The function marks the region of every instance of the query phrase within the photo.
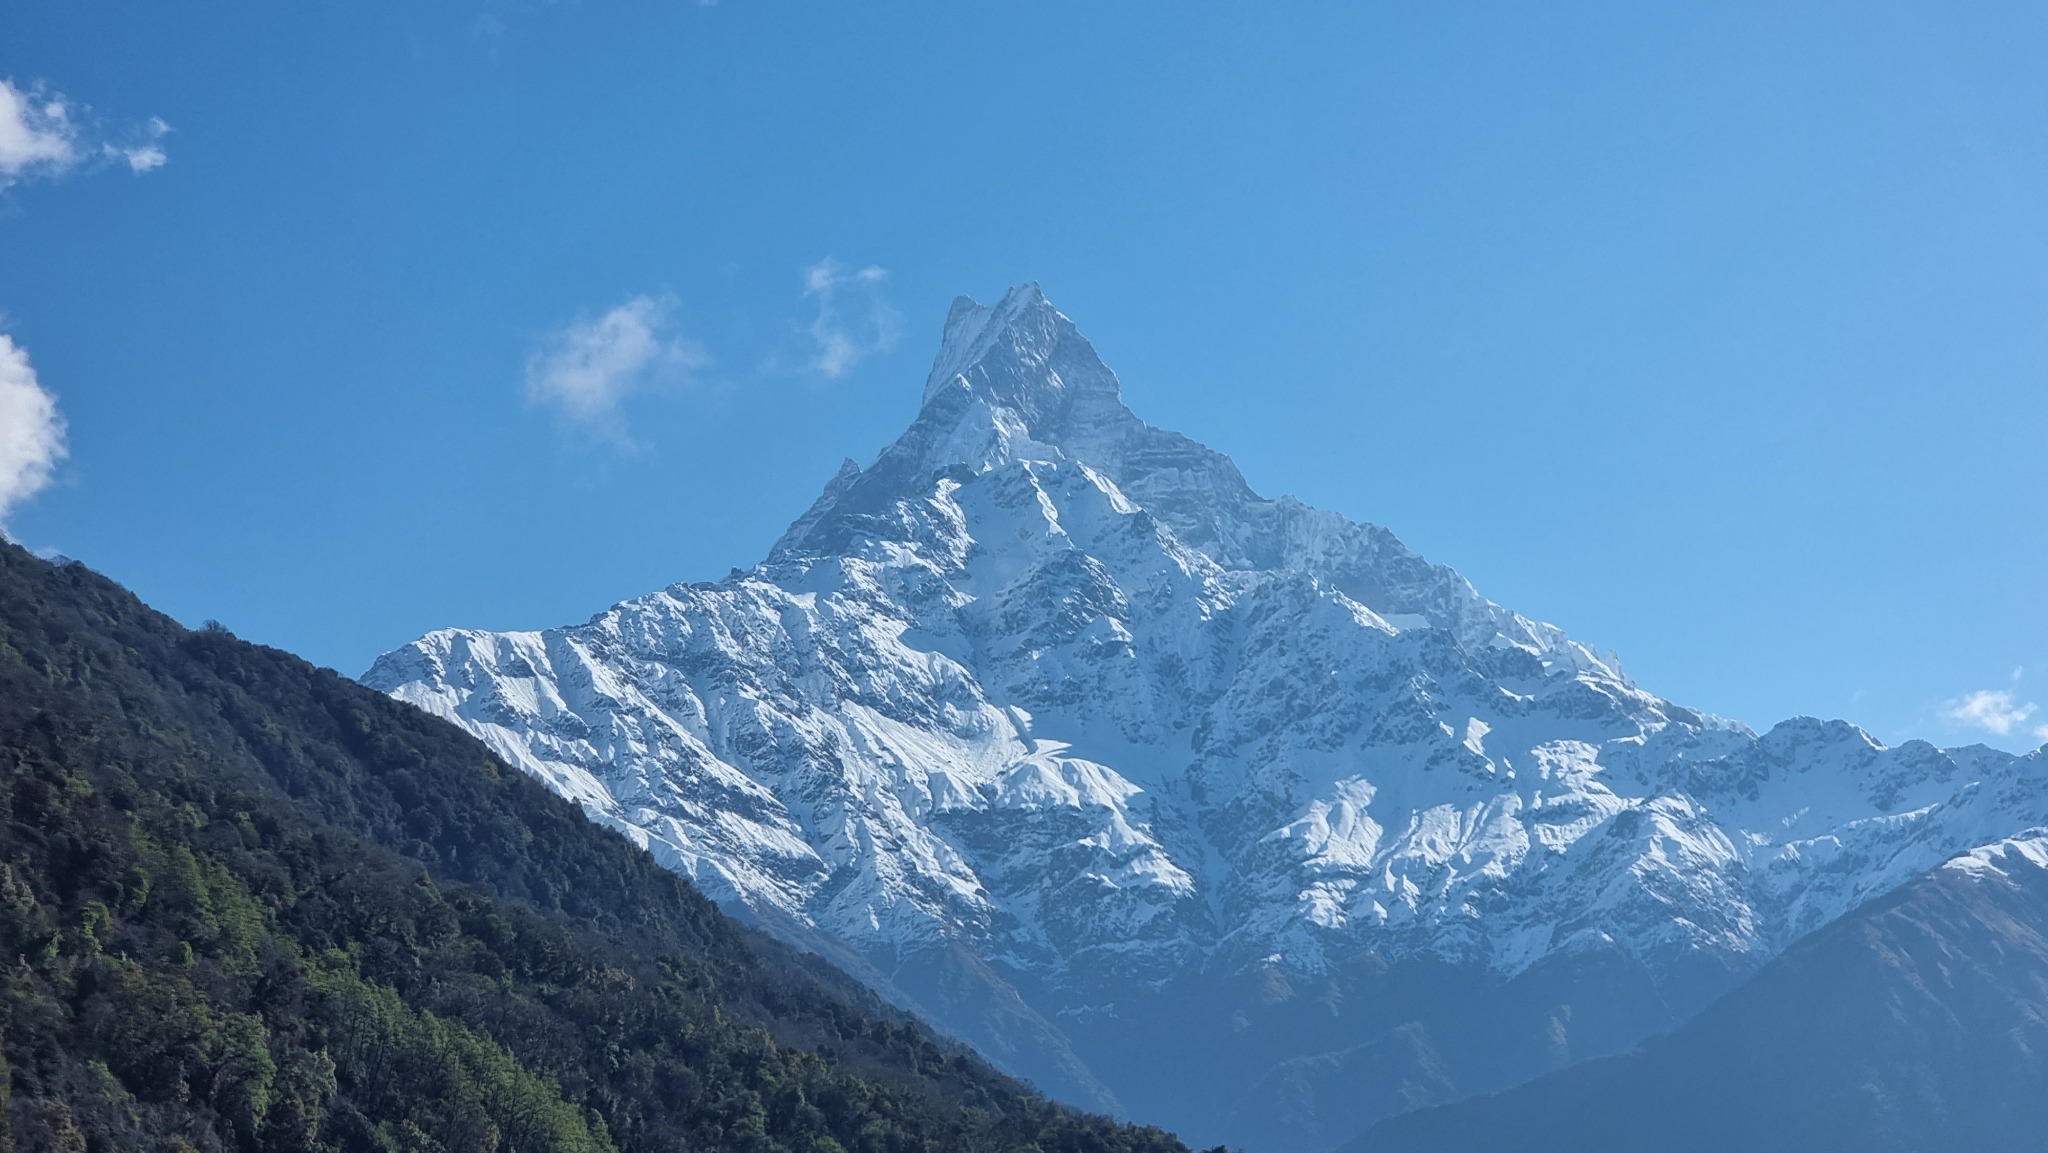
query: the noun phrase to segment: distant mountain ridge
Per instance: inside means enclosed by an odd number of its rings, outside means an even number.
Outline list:
[[[1485,599],[1454,571],[1414,555],[1387,530],[1251,491],[1228,457],[1136,418],[1096,351],[1032,284],[989,307],[957,301],[914,422],[870,466],[848,462],[755,569],[622,602],[582,625],[531,633],[440,630],[377,660],[364,682],[454,721],[737,911],[868,971],[880,987],[1059,1096],[1283,1153],[1332,1145],[1387,1114],[1516,1083],[1675,1026],[1804,935],[1960,852],[2048,822],[2048,787],[2021,759],[1985,748],[1884,747],[1844,722],[1789,721],[1762,735],[1654,696],[1591,647]]]
[[[2048,903],[2048,830],[2034,830],[1960,856],[1807,937],[1682,1028],[1632,1054],[1585,1063],[1500,1094],[1404,1115],[1375,1126],[1342,1153],[1414,1153],[1484,1148],[1492,1153],[1621,1153],[1652,1148],[1677,1153],[1807,1153],[1818,1150],[1912,1153],[2039,1147],[2048,1128]]]

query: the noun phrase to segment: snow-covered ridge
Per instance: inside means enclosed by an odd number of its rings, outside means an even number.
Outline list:
[[[1977,876],[2010,877],[2014,872],[2023,870],[2048,871],[2048,827],[2031,829],[1969,850],[1944,863],[1943,868]]]
[[[1133,416],[1112,374],[1069,320],[1027,284],[992,307],[956,302],[916,421],[865,469],[849,460],[759,566],[717,583],[673,586],[614,606],[584,624],[536,633],[434,632],[379,659],[364,681],[460,724],[723,901],[839,937],[871,952],[955,944],[1046,991],[1048,1015],[1079,1011],[1186,974],[1270,966],[1315,973],[1341,954],[1444,958],[1508,975],[1581,951],[1617,953],[1654,972],[1703,955],[1748,968],[1856,904],[1960,853],[2048,822],[2041,762],[1984,749],[1886,748],[1843,722],[1789,721],[1764,734],[1657,698],[1589,646],[1489,601],[1454,571],[1419,558],[1385,529],[1251,491],[1228,457]]]

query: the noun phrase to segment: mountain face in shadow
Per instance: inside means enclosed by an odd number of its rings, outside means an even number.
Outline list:
[[[1878,1151],[1937,1153],[2040,1147],[2048,1130],[2048,830],[1974,850],[1806,938],[1678,1031],[1628,1055],[1587,1063],[1510,1091],[1392,1119],[1345,1147],[1345,1153],[1394,1153],[1470,1149],[1501,1153],[1620,1153],[1633,1150]]]
[[[1052,1105],[896,1011],[829,966],[734,925],[678,877],[448,724],[283,653],[240,642],[217,627],[191,633],[81,565],[51,566],[0,540],[0,1149],[19,1151],[409,1151],[437,1153],[718,1149],[834,1153],[957,1149],[1180,1153],[1174,1138]]]

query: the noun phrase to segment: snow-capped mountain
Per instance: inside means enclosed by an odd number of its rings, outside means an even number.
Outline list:
[[[1487,600],[1454,571],[1416,556],[1385,529],[1251,491],[1228,457],[1133,416],[1111,370],[1033,284],[988,307],[956,301],[915,422],[865,470],[849,460],[760,565],[716,583],[672,586],[547,632],[438,631],[379,659],[364,681],[463,726],[729,905],[841,959],[1050,1090],[1187,1131],[1281,1149],[1334,1144],[1387,1112],[1517,1081],[1671,1026],[1806,933],[1957,853],[2048,821],[2048,790],[2035,763],[1987,749],[1886,748],[1843,722],[1789,721],[1765,734],[1657,698],[1594,649]]]

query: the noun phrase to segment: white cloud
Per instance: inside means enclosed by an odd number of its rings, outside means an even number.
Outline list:
[[[0,79],[0,187],[31,174],[55,175],[78,161],[78,130],[62,97],[46,97],[39,92],[21,90],[5,79]]]
[[[29,177],[57,177],[92,157],[126,164],[131,172],[141,174],[162,166],[169,160],[161,141],[171,130],[169,124],[155,116],[128,134],[126,144],[104,140],[75,114],[74,106],[61,95],[49,94],[37,87],[22,88],[0,78],[0,189]]]
[[[126,160],[133,172],[140,173],[150,171],[168,162],[168,156],[160,146],[148,145],[124,150],[120,153]]]
[[[47,487],[56,464],[66,456],[65,423],[53,396],[42,388],[24,350],[6,334],[0,334],[0,532],[4,532],[4,519],[18,505]]]
[[[853,270],[828,257],[804,270],[804,297],[815,302],[816,312],[808,331],[815,348],[806,366],[830,379],[842,378],[867,357],[893,349],[901,334],[901,316],[885,301],[881,290],[887,278],[886,270],[875,265]]]
[[[553,409],[564,421],[583,431],[623,441],[625,433],[622,405],[629,395],[666,381],[682,379],[689,371],[710,363],[701,346],[676,334],[673,322],[674,300],[644,295],[632,298],[597,317],[582,317],[546,337],[526,360],[525,389],[528,402]]]
[[[125,146],[105,145],[104,150],[107,155],[124,160],[132,172],[139,174],[154,170],[168,162],[168,156],[161,144],[161,139],[170,132],[170,126],[159,117],[152,117],[145,126],[137,143]]]
[[[1971,693],[1961,699],[1949,702],[1941,712],[1944,717],[1953,722],[2002,736],[2009,735],[2024,724],[2038,710],[2034,702],[2020,703],[2009,690],[1985,690]]]

